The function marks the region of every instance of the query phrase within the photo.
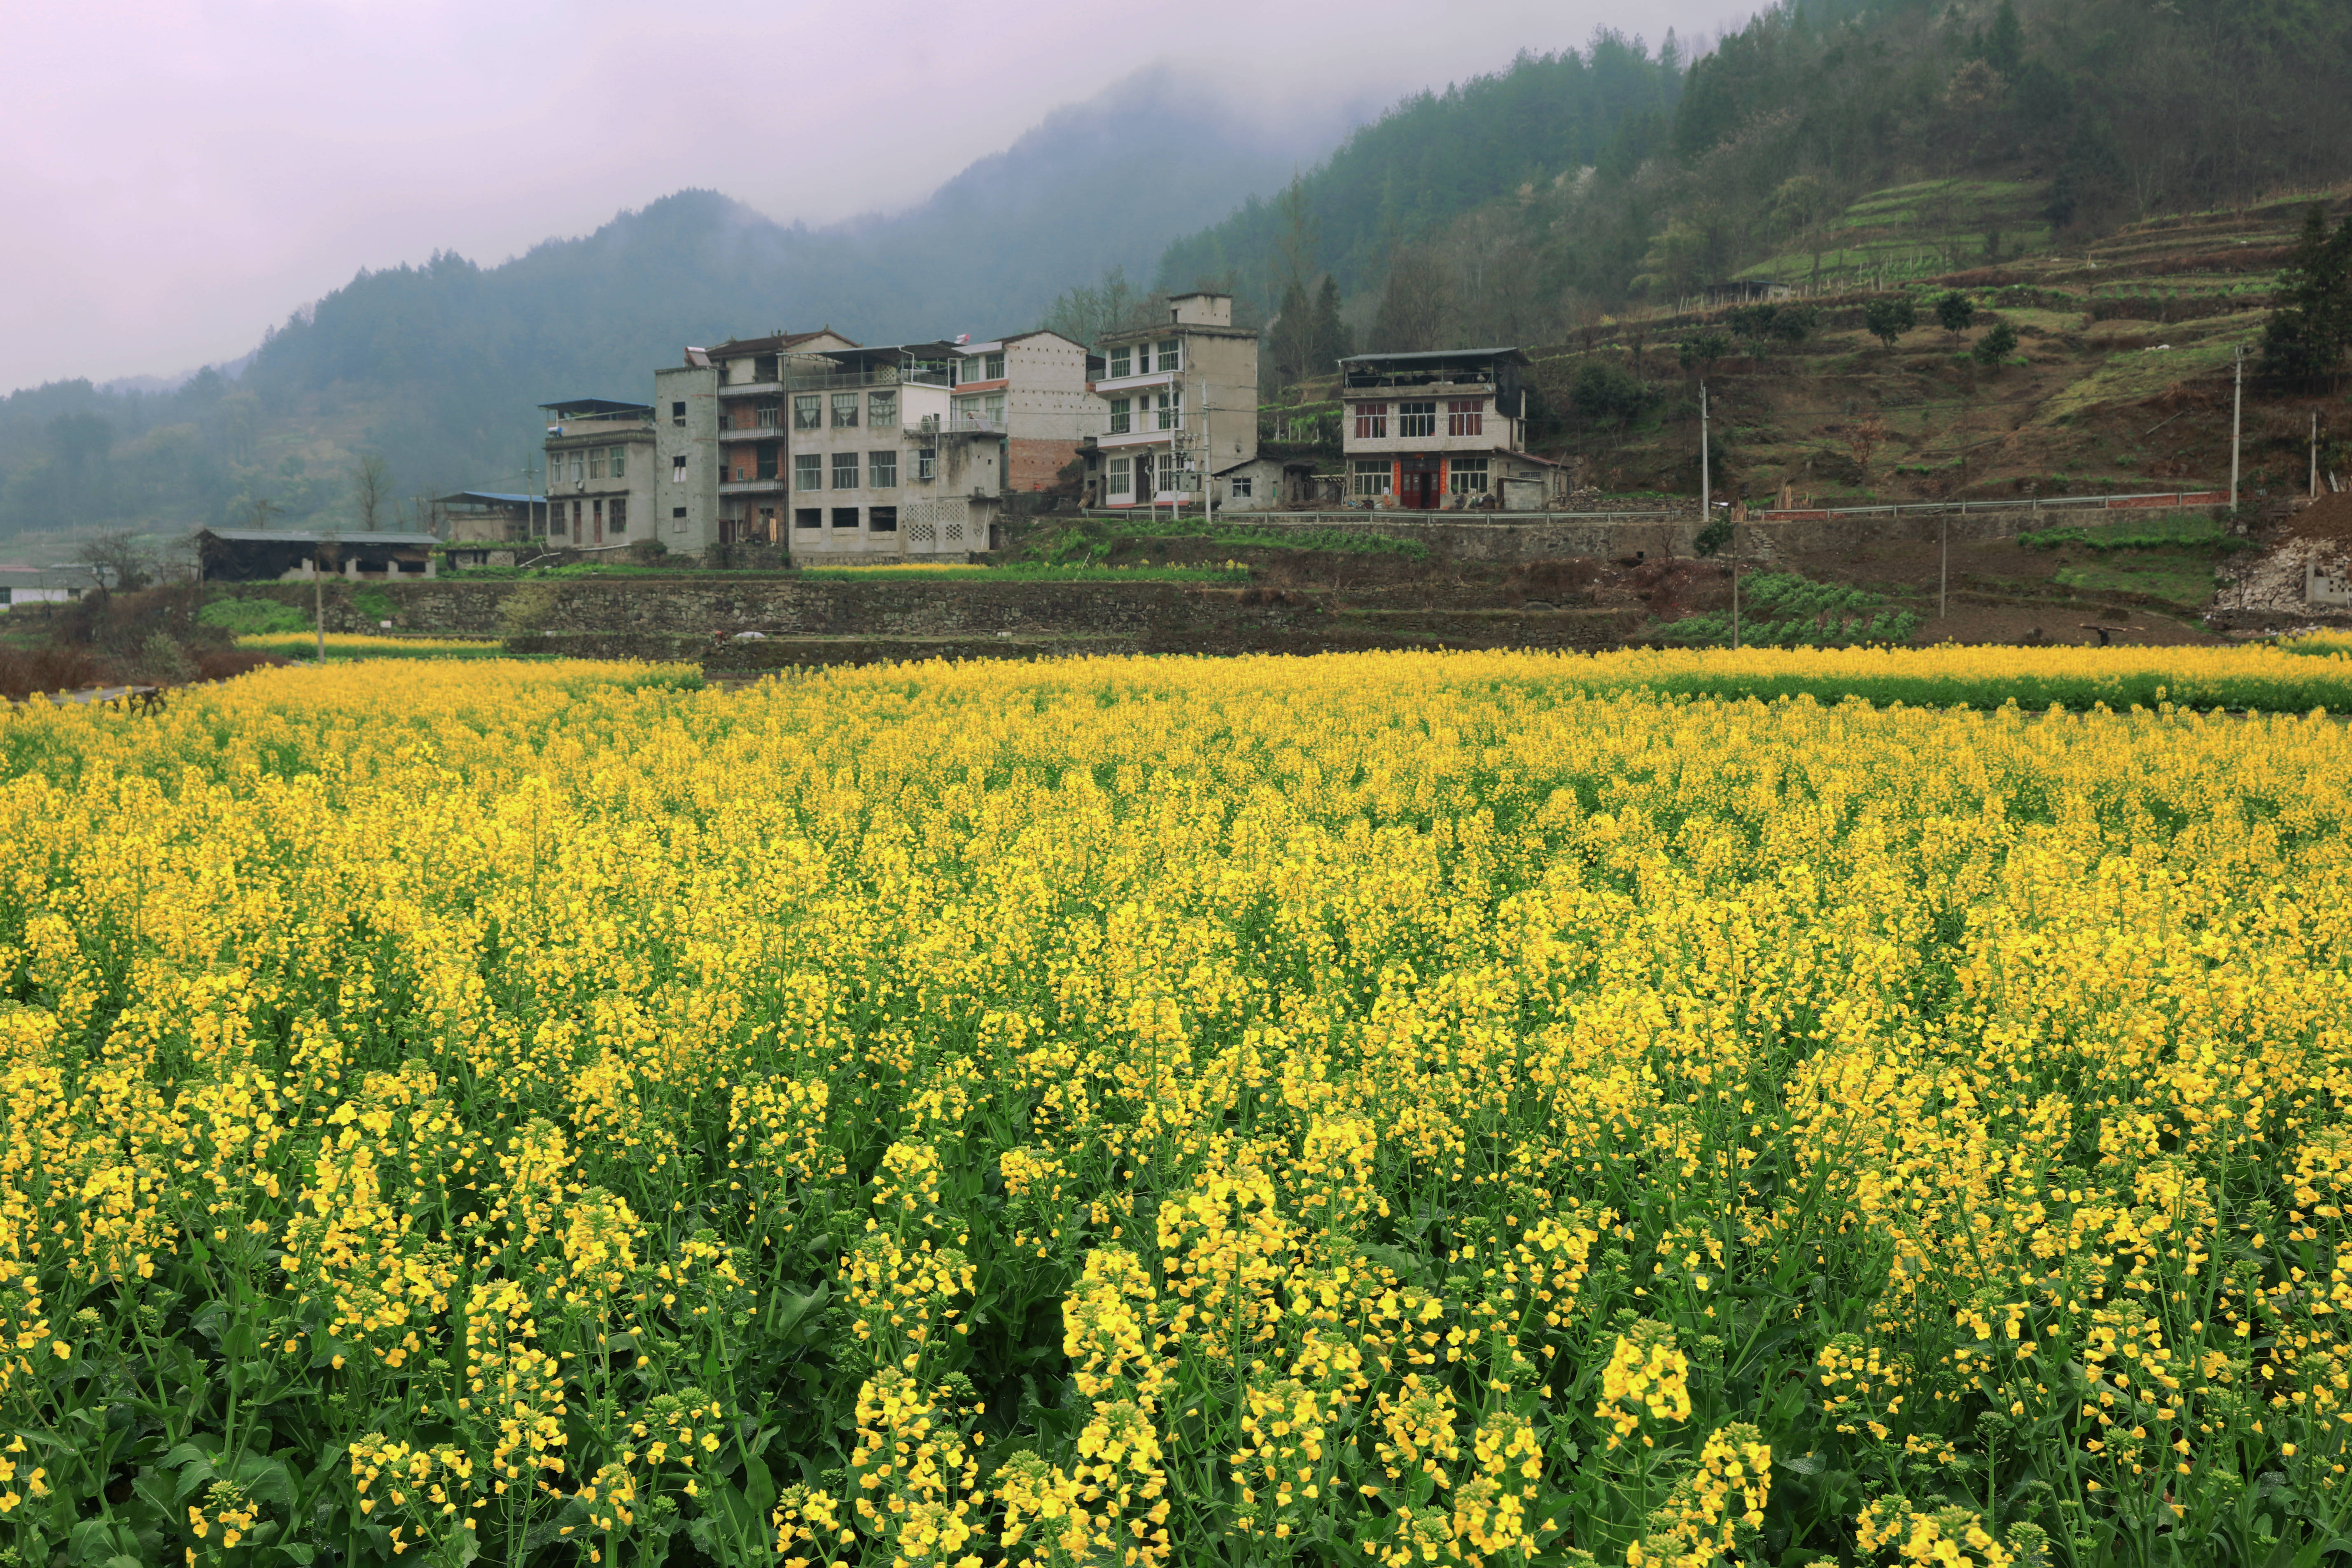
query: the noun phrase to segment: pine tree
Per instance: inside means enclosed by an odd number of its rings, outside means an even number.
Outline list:
[[[1277,316],[1267,336],[1279,385],[1293,385],[1311,372],[1311,360],[1314,349],[1314,314],[1303,286],[1294,277],[1282,291]]]
[[[2309,210],[2301,234],[2279,276],[2275,309],[2265,329],[2261,358],[2263,373],[2307,386],[2340,374],[2347,348],[2352,348],[2352,216],[2330,237],[2323,207],[2315,204]]]
[[[1354,353],[1353,335],[1340,317],[1340,297],[1336,279],[1327,272],[1322,279],[1316,299],[1308,374],[1327,374],[1338,362]]]

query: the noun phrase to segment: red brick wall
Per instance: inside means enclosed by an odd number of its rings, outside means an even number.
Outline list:
[[[1074,442],[1032,437],[1015,437],[1008,440],[1006,489],[1013,491],[1029,491],[1051,487],[1055,482],[1059,470],[1070,462],[1077,450]]]

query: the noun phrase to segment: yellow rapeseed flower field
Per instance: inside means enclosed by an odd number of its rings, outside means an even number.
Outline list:
[[[2352,1277],[2338,1256],[2352,1175],[2352,738],[2327,715],[1972,710],[1680,696],[1589,658],[1487,654],[884,667],[702,691],[688,671],[551,661],[276,670],[181,695],[162,716],[41,706],[0,714],[0,1547],[31,1563],[1011,1565],[2316,1563],[2352,1530]],[[2240,649],[2129,663],[2192,685]],[[1950,654],[1961,678],[1993,681],[2004,655]]]

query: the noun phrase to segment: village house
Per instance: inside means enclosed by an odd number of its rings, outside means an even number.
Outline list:
[[[1539,510],[1565,496],[1567,477],[1560,465],[1526,451],[1527,396],[1521,382],[1528,357],[1515,347],[1353,356],[1341,362],[1343,400],[1342,448],[1349,482],[1349,501],[1358,506],[1432,510],[1485,507],[1513,510]]]
[[[1201,498],[1204,480],[1226,475],[1224,504],[1255,500],[1264,478],[1253,467],[1257,457],[1258,334],[1234,325],[1231,295],[1195,291],[1172,298],[1167,323],[1108,335],[1101,343],[1105,363],[1093,386],[1099,404],[1097,432],[1087,454],[1087,502],[1111,508],[1178,504]],[[1249,496],[1233,497],[1233,477],[1245,479]]]
[[[989,342],[954,344],[955,391],[948,429],[961,433],[992,434],[1002,438],[1005,448],[998,468],[1003,490],[1035,492],[1054,486],[1086,438],[1099,432],[1101,407],[1089,388],[1088,354],[1082,344],[1043,329]]]
[[[785,382],[790,412],[791,550],[794,559],[847,563],[965,553],[989,548],[1005,457],[1002,419],[958,421],[952,402],[959,368],[957,345],[937,342],[835,349],[796,363]]]
[[[544,447],[548,504],[546,533],[551,544],[580,550],[619,549],[647,534],[656,503],[654,411],[651,405],[597,398],[578,398],[541,406],[547,422]]]
[[[79,598],[93,584],[88,570],[0,565],[0,611],[38,604],[67,603]]]

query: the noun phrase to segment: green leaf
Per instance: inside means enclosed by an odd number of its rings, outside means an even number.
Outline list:
[[[1823,1469],[1825,1461],[1817,1452],[1809,1452],[1801,1456],[1776,1460],[1780,1467],[1796,1474],[1807,1476],[1818,1475]]]

